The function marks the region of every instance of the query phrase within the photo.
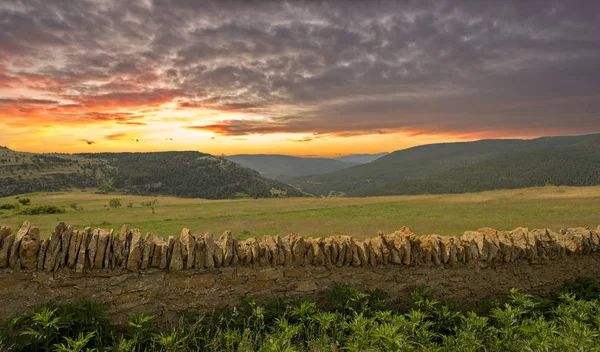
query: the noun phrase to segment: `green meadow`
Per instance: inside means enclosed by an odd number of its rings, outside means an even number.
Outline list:
[[[31,205],[21,206],[20,210],[41,205],[54,205],[66,209],[66,214],[21,215],[18,210],[0,210],[0,224],[15,229],[26,220],[41,228],[43,236],[48,237],[59,220],[73,225],[79,230],[85,227],[118,229],[124,224],[162,236],[177,235],[184,226],[196,233],[210,232],[217,235],[229,229],[239,238],[296,233],[305,236],[350,235],[359,238],[373,237],[378,231],[391,232],[403,226],[408,226],[417,234],[459,235],[465,231],[486,227],[508,230],[518,227],[561,229],[567,227],[597,227],[600,223],[600,187],[547,187],[446,195],[400,196],[359,198],[305,198],[220,200],[186,199],[170,197],[148,197],[117,194],[98,194],[82,191],[26,194],[19,198],[31,198]],[[150,208],[142,206],[141,202],[158,199],[154,215]],[[108,207],[109,199],[120,198],[122,206],[115,209]],[[0,198],[0,204],[17,203],[16,197]],[[75,202],[78,210],[71,207]]]

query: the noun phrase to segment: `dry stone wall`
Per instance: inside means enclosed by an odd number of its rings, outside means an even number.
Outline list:
[[[50,237],[42,240],[39,229],[26,221],[16,233],[7,228],[0,228],[0,318],[5,319],[50,300],[62,302],[85,298],[105,302],[114,320],[122,323],[134,312],[145,310],[171,320],[179,310],[205,310],[238,304],[242,297],[295,296],[313,294],[330,286],[332,282],[340,282],[367,289],[382,289],[400,302],[407,301],[408,288],[425,284],[432,292],[466,307],[483,298],[494,298],[514,286],[541,295],[552,292],[566,280],[578,277],[600,277],[600,229],[570,228],[557,233],[547,229],[529,230],[522,227],[511,231],[498,231],[488,228],[465,232],[462,236],[414,235],[406,226],[395,232],[360,241],[349,236],[333,236],[325,238],[305,238],[294,234],[256,239],[236,240],[229,231],[216,238],[209,234],[197,235],[184,228],[178,238],[170,237],[166,240],[149,233],[144,236],[139,230],[123,226],[119,231],[87,228],[81,231],[62,223],[58,224]]]

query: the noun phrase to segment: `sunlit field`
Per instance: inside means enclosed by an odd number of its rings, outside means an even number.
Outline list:
[[[406,225],[418,234],[460,235],[465,231],[486,227],[507,230],[519,227],[560,229],[566,227],[597,227],[600,223],[600,187],[544,187],[452,195],[435,195],[358,198],[310,198],[221,200],[185,199],[170,197],[146,197],[114,194],[104,195],[87,192],[63,192],[20,195],[31,199],[31,205],[21,206],[20,210],[39,205],[55,205],[66,209],[66,214],[21,215],[18,210],[0,210],[0,225],[16,228],[26,220],[41,228],[43,236],[49,236],[54,226],[61,221],[81,229],[87,226],[118,229],[124,224],[162,236],[177,235],[184,226],[196,233],[210,232],[216,235],[230,229],[238,238],[267,235],[284,235],[292,232],[306,236],[351,235],[360,238],[373,237],[378,231],[389,232]],[[142,206],[141,202],[159,199],[153,215],[151,208]],[[109,200],[114,198],[121,199],[121,207],[114,209],[108,207]],[[17,203],[16,197],[0,198],[0,204]],[[74,202],[79,210],[71,208]]]

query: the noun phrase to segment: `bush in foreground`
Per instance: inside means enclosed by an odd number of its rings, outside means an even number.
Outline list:
[[[250,299],[245,301],[237,308],[215,312],[209,315],[186,314],[173,326],[162,326],[155,323],[152,316],[142,314],[134,316],[127,326],[118,328],[110,325],[101,306],[88,302],[59,306],[49,303],[28,314],[24,314],[2,324],[0,336],[0,349],[16,351],[310,351],[570,351],[600,351],[600,304],[596,280],[583,280],[567,286],[552,300],[537,300],[527,294],[514,290],[508,292],[504,300],[492,304],[485,313],[460,312],[418,290],[413,293],[411,308],[404,312],[389,308],[382,292],[362,292],[348,287],[336,285],[326,292],[321,303],[311,300],[275,300],[263,306]]]

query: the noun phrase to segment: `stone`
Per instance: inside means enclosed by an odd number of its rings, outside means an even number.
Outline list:
[[[91,228],[87,227],[84,230],[81,234],[81,239],[76,261],[75,266],[75,271],[78,273],[82,273],[85,271],[87,255],[87,250],[90,243],[93,237]]]
[[[219,268],[223,266],[223,250],[221,247],[220,243],[218,241],[214,241],[214,251],[213,256],[214,264],[215,268]]]
[[[96,231],[93,231],[92,236],[87,248],[87,257],[89,261],[89,263],[88,267],[92,269],[94,268],[95,262],[95,258],[97,250],[98,242],[98,230],[94,230]]]
[[[310,238],[305,242],[305,250],[306,254],[303,262],[302,265],[311,265],[312,262],[313,264],[314,257],[313,240],[314,239]]]
[[[142,254],[142,246],[141,248],[142,237],[141,232],[136,228],[131,230],[129,236],[128,234],[129,249],[126,266],[127,270],[134,271],[138,271],[140,267]]]
[[[260,250],[259,251],[259,265],[262,267],[269,266],[271,259],[270,254],[271,256],[271,254],[268,248],[263,241],[256,241],[259,245]]]
[[[63,234],[67,229],[67,227],[64,222],[60,222],[55,228],[49,240],[48,246],[45,257],[43,266],[45,270],[49,272],[53,271],[58,260],[61,251],[62,243],[61,238]]]
[[[223,250],[223,267],[228,267],[231,263],[234,256],[234,248],[235,242],[233,237],[231,231],[226,231],[219,237],[220,244]]]
[[[114,234],[112,242],[113,256],[111,263],[111,268],[113,269],[123,267],[124,261],[126,262],[125,244],[127,236],[127,225],[123,225],[118,234]]]
[[[107,242],[105,252],[103,266],[103,268],[108,269],[110,269],[113,255],[113,248],[112,248],[114,233],[113,229],[111,229],[108,234]]]
[[[325,258],[323,250],[323,242],[321,238],[316,238],[312,243],[314,255],[313,253],[313,260],[312,264],[316,266],[320,266],[324,265],[325,261]]]
[[[281,247],[279,248],[280,252],[284,252],[284,262],[283,262],[286,267],[288,267],[292,266],[293,262],[292,245],[291,241],[292,239],[292,235],[287,235],[281,239]]]
[[[50,240],[49,239],[45,239],[41,241],[37,255],[37,264],[36,266],[37,270],[41,270],[40,271],[44,269],[44,264],[46,255]]]
[[[9,260],[10,250],[13,244],[16,235],[10,234],[2,240],[2,247],[0,247],[0,268],[5,268],[9,266]]]
[[[196,260],[195,268],[197,269],[201,269],[205,268],[204,264],[206,261],[206,253],[204,240],[202,235],[195,235],[196,247],[196,256],[195,260]]]
[[[154,235],[149,231],[144,239],[144,247],[142,253],[142,257],[140,267],[141,270],[147,270],[151,265],[152,261],[155,250],[155,244]]]
[[[75,231],[71,236],[69,246],[67,258],[67,266],[70,268],[74,268],[76,263],[84,233],[81,231]]]
[[[2,242],[2,241],[11,234],[11,229],[7,227],[3,226],[1,227],[0,228],[0,247]]]
[[[495,263],[503,260],[502,254],[500,250],[498,235],[497,231],[495,229],[487,228],[480,228],[477,232],[483,235],[483,240],[488,244],[487,259],[488,263]]]
[[[297,236],[294,241],[292,245],[292,249],[293,263],[294,266],[300,266],[304,263],[306,251],[304,250],[306,249],[305,242],[303,238],[299,236]]]
[[[180,271],[184,269],[183,251],[187,251],[181,242],[180,238],[178,238],[173,240],[173,247],[170,260],[169,267],[169,271],[174,272]]]
[[[283,263],[279,263],[279,248],[273,237],[269,236],[263,236],[263,241],[270,252],[271,254],[271,265],[274,266],[281,264],[285,264]]]
[[[247,245],[248,244],[250,251],[250,253],[247,252],[247,257],[249,253],[250,254],[252,259],[252,264],[255,264],[260,265],[260,246],[258,242],[255,238],[250,238],[246,240]]]
[[[531,246],[528,241],[528,234],[529,230],[526,228],[518,228],[509,232],[508,235],[510,237],[513,247],[513,261],[521,259],[530,259],[532,254]]]
[[[58,270],[59,268],[67,266],[67,262],[70,242],[74,232],[72,225],[69,225],[66,230],[62,232],[60,239],[61,243],[60,244],[60,250],[55,263],[53,270],[54,271]]]
[[[30,229],[31,225],[28,221],[25,221],[19,230],[16,235],[13,243],[10,250],[9,259],[9,266],[12,268],[16,268],[16,264],[18,257],[20,248],[20,244],[24,237],[26,236]]]
[[[437,235],[426,235],[421,238],[422,247],[425,253],[424,260],[425,263],[431,263],[437,266],[442,264],[442,244],[441,237]]]
[[[182,245],[182,257],[184,265],[184,269],[192,269],[195,265],[195,248],[196,250],[195,240],[189,229],[184,228],[180,235],[180,241]]]
[[[19,256],[21,268],[29,270],[36,269],[37,265],[37,256],[40,245],[39,238],[39,229],[38,231],[37,238],[28,234],[23,237],[19,249]],[[34,227],[29,232],[33,232]]]
[[[206,254],[205,257],[204,268],[211,269],[215,268],[214,254],[215,250],[215,245],[214,240],[211,234],[206,232],[203,236]]]
[[[368,249],[365,243],[357,240],[354,240],[356,248],[357,248],[357,255],[360,262],[360,266],[365,266],[367,265],[369,260],[368,255]]]
[[[285,265],[286,261],[286,253],[283,249],[282,251],[283,245],[283,243],[281,238],[279,237],[281,236],[275,236],[274,239],[278,249],[279,257],[278,261],[279,265]]]
[[[98,236],[97,249],[95,258],[94,263],[94,268],[98,269],[102,269],[104,265],[104,261],[109,240],[110,235],[110,231],[105,229],[100,229],[98,232]]]

